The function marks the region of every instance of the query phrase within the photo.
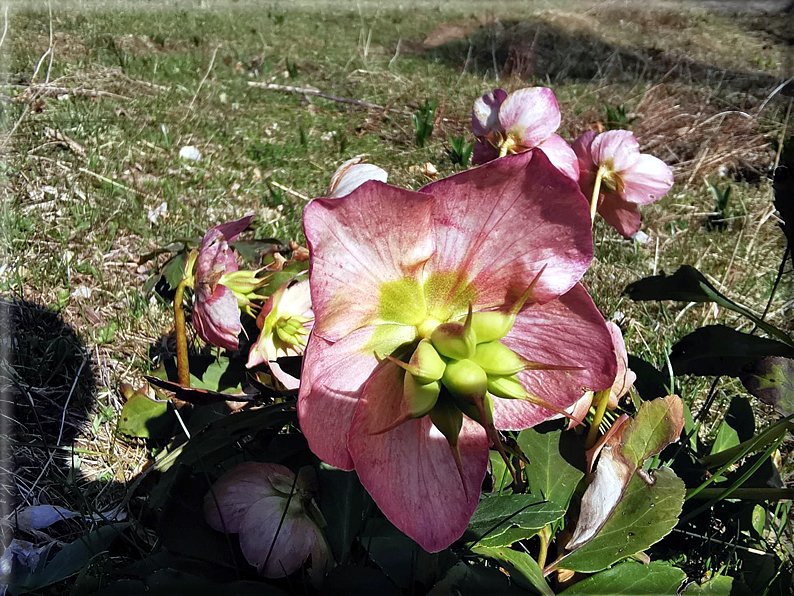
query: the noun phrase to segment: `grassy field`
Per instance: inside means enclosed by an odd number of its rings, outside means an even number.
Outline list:
[[[595,226],[596,260],[584,280],[607,319],[616,319],[625,331],[629,351],[665,370],[669,347],[693,328],[717,321],[749,331],[749,323],[716,306],[631,303],[621,292],[632,280],[687,264],[697,267],[726,295],[760,313],[770,295],[784,247],[768,177],[776,162],[778,140],[793,132],[791,86],[779,88],[792,73],[792,24],[776,15],[711,12],[689,3],[590,3],[498,2],[485,10],[476,2],[334,3],[150,2],[92,5],[11,6],[3,43],[3,182],[1,292],[55,310],[78,333],[91,357],[97,392],[73,422],[81,456],[69,464],[80,469],[84,482],[133,479],[148,460],[144,447],[120,440],[114,432],[120,410],[119,382],[138,384],[148,368],[150,350],[172,350],[170,304],[142,286],[167,255],[144,261],[142,257],[181,239],[199,236],[209,227],[254,210],[258,236],[303,242],[300,217],[306,198],[322,196],[337,165],[358,154],[389,171],[391,183],[414,189],[429,181],[422,168],[429,161],[443,178],[461,169],[448,158],[449,137],[470,134],[469,119],[473,99],[495,87],[550,86],[563,111],[562,135],[571,140],[590,128],[616,124],[633,129],[644,149],[673,166],[677,184],[666,198],[643,210],[645,242],[626,241],[600,222]],[[75,505],[75,492],[54,482],[34,482],[43,456],[31,446],[29,468],[21,467],[30,498]],[[793,331],[794,281],[788,269],[771,303],[768,320]],[[430,99],[438,102],[433,136],[423,148],[417,147],[410,115]],[[708,183],[733,191],[719,226],[707,225],[716,205]],[[689,404],[701,404],[711,383],[695,379],[683,382],[682,397]],[[737,387],[721,384],[706,434],[711,433]],[[310,87],[353,103],[291,92],[283,87]],[[203,156],[197,163],[178,158],[183,146],[195,146]],[[94,494],[113,504],[114,492],[92,483]],[[46,383],[48,373],[31,366],[32,383]],[[80,358],[53,366],[79,368]],[[626,115],[608,123],[608,110]],[[272,91],[255,85],[270,83],[282,87]]]

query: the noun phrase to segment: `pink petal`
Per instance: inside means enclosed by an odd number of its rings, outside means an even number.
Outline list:
[[[211,229],[204,236],[195,267],[195,276],[198,284],[205,283],[215,283],[223,274],[239,270],[236,257],[221,232],[215,229]]]
[[[380,366],[367,385],[350,429],[349,448],[360,480],[386,517],[398,528],[429,552],[437,552],[447,547],[463,534],[478,503],[480,489],[488,464],[488,442],[484,428],[465,417],[459,443],[465,490],[448,442],[427,417],[410,420],[388,432],[377,434],[395,421],[402,412],[403,370],[390,363]]]
[[[614,171],[622,172],[633,166],[640,156],[638,141],[630,131],[620,130],[611,130],[603,133],[594,138],[591,145],[592,156],[596,164],[603,164],[611,161],[611,166]]]
[[[582,397],[583,392],[589,390],[595,391],[609,388],[614,380],[617,366],[611,338],[603,318],[582,285],[577,284],[573,289],[558,299],[543,305],[531,304],[522,309],[511,332],[501,340],[506,346],[530,361],[559,366],[583,367],[569,370],[539,370],[520,373],[519,378],[529,393],[563,409],[568,408]],[[501,430],[518,430],[533,426],[552,417],[555,413],[524,401],[513,399],[494,399],[494,425]]]
[[[572,148],[577,156],[581,174],[588,172],[593,172],[593,176],[598,167],[591,151],[591,146],[598,133],[594,131],[587,131],[574,141]]]
[[[537,146],[537,149],[543,152],[549,159],[552,164],[564,174],[573,180],[578,182],[580,171],[578,158],[571,146],[559,135],[554,134]]]
[[[345,162],[337,169],[332,178],[328,191],[328,196],[332,198],[339,198],[347,195],[366,182],[370,180],[377,180],[385,183],[388,177],[388,173],[380,167],[370,164],[360,163],[362,158],[354,158]]]
[[[289,502],[287,514],[283,515],[289,501],[284,495],[265,498],[258,501],[252,506],[241,521],[240,530],[240,547],[247,561],[266,577],[282,577],[292,574],[302,566],[311,552],[316,539],[315,525],[303,512],[297,495],[293,495]]]
[[[561,113],[552,89],[541,87],[532,87],[518,90],[510,94],[504,101],[499,111],[499,121],[507,134],[513,136],[520,145],[527,148],[533,148],[550,137],[559,127],[561,120]]]
[[[274,378],[282,384],[286,390],[291,391],[298,389],[301,381],[283,370],[275,360],[273,360],[268,362],[268,366]]]
[[[593,392],[588,391],[567,410],[571,416],[568,423],[567,428],[569,430],[577,425],[577,420],[583,420],[588,413],[591,407],[593,398]],[[554,419],[561,417],[561,415],[556,415]]]
[[[612,322],[608,322],[607,327],[612,339],[613,345],[617,360],[617,373],[611,389],[609,408],[612,409],[616,408],[620,399],[627,393],[636,380],[636,374],[628,368],[628,357],[623,336],[618,326]]]
[[[475,310],[504,305],[522,295],[545,265],[532,296],[533,301],[546,302],[568,291],[581,277],[592,259],[592,239],[589,208],[576,183],[560,173],[541,152],[532,151],[505,157],[428,185],[420,191],[436,196],[433,208],[434,229],[437,249],[428,266],[428,270],[441,273],[449,272],[457,277],[447,292],[429,298],[442,311],[469,282],[478,292],[474,299]],[[463,304],[461,313],[466,311],[467,304]]]
[[[493,132],[504,132],[499,122],[499,108],[509,95],[502,89],[494,89],[493,91],[480,97],[475,101],[472,113],[472,130],[474,135],[478,137],[484,137]]]
[[[370,180],[343,199],[316,199],[304,209],[304,227],[312,258],[310,268],[311,294],[316,320],[314,332],[330,340],[338,340],[354,330],[379,320],[379,295],[383,283],[407,278],[419,280],[425,263],[433,252],[434,244],[430,231],[432,199],[425,194],[408,191]]]
[[[651,203],[661,198],[669,191],[673,184],[673,175],[671,169],[662,160],[647,154],[642,154],[636,162],[628,169],[620,172],[624,185],[623,197],[630,202],[642,205]]]
[[[241,327],[238,303],[234,294],[228,287],[218,284],[211,296],[207,297],[200,285],[197,287],[196,300],[193,313],[192,322],[198,334],[204,341],[229,350],[236,350],[238,346],[238,337]]]
[[[256,214],[251,213],[238,220],[218,225],[213,228],[212,229],[220,232],[225,238],[227,242],[231,243],[238,237],[240,233],[246,229]]]
[[[597,211],[609,225],[616,229],[621,234],[627,238],[634,234],[640,229],[641,223],[641,216],[637,204],[623,200],[620,196],[614,193],[605,193],[600,200]]]
[[[206,494],[204,501],[204,519],[214,530],[232,533],[239,532],[242,519],[251,507],[259,500],[279,494],[272,486],[269,477],[273,472],[294,478],[294,474],[286,467],[276,464],[253,462],[244,462],[236,466],[219,478],[213,486],[212,490]]]
[[[392,353],[397,347],[415,339],[417,331],[413,327],[394,325],[380,325],[357,330],[337,342],[330,342],[312,332],[304,356],[298,404],[298,413],[301,429],[306,437],[312,452],[325,462],[338,468],[352,470],[354,465],[347,448],[347,437],[355,409],[365,383],[378,364],[376,349],[381,356]]]
[[[472,156],[472,165],[480,165],[498,158],[499,153],[495,147],[487,142],[476,141],[475,144]]]

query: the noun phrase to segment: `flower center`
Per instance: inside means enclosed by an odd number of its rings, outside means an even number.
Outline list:
[[[300,346],[305,347],[309,331],[303,325],[309,321],[309,318],[293,315],[292,316],[279,318],[274,326],[275,332],[279,339],[288,344],[294,346]]]

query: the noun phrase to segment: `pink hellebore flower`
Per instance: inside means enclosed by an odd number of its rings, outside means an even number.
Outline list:
[[[304,280],[296,283],[290,281],[281,286],[267,299],[255,322],[261,331],[257,341],[251,348],[246,366],[249,368],[266,362],[274,377],[289,390],[297,389],[300,381],[286,372],[275,362],[280,357],[297,356],[303,354],[307,338],[314,322],[308,280]]]
[[[553,165],[571,179],[578,180],[579,166],[575,154],[567,142],[555,132],[561,123],[561,113],[552,89],[541,87],[519,89],[509,94],[498,88],[475,101],[472,113],[472,130],[477,139],[472,160],[475,165],[485,163],[503,155],[518,153],[536,148],[545,153]]]
[[[417,193],[370,181],[343,199],[316,199],[304,209],[304,227],[311,254],[310,282],[315,323],[304,358],[298,406],[300,424],[313,452],[330,465],[357,472],[361,482],[393,524],[431,553],[445,548],[462,535],[476,507],[489,456],[489,439],[499,430],[528,428],[572,405],[586,389],[608,389],[615,376],[615,358],[607,325],[579,281],[592,259],[593,245],[587,206],[574,182],[561,174],[540,151],[506,157],[430,184]]]
[[[638,206],[652,203],[665,195],[673,185],[672,170],[661,160],[648,154],[641,154],[637,140],[630,131],[614,130],[599,134],[594,131],[586,132],[574,142],[573,148],[578,158],[580,171],[579,182],[584,194],[591,200],[595,185],[599,183],[599,194],[596,207],[599,214],[621,234],[628,237],[636,233],[640,229],[641,218]]]
[[[372,164],[363,163],[361,158],[357,157],[346,161],[336,170],[332,177],[328,191],[327,196],[333,198],[339,198],[345,196],[369,180],[377,180],[382,182],[386,182],[389,174],[381,168]]]
[[[208,524],[217,531],[239,534],[240,546],[246,560],[264,576],[274,578],[289,575],[298,570],[311,554],[313,568],[324,570],[329,558],[327,543],[321,531],[311,516],[316,509],[311,496],[317,487],[302,470],[297,477],[287,468],[278,464],[246,462],[236,466],[219,479],[204,498],[204,517]]]
[[[613,347],[617,360],[617,372],[611,388],[607,408],[611,410],[617,409],[620,398],[626,395],[636,380],[636,375],[628,366],[628,357],[623,337],[619,327],[614,322],[608,322],[607,326],[613,342]],[[582,420],[587,414],[592,404],[593,392],[587,392],[581,399],[576,402],[570,411],[572,420],[567,428],[574,426],[577,420]]]
[[[194,266],[195,302],[193,314],[193,324],[201,338],[211,344],[231,350],[238,349],[238,337],[241,327],[239,310],[247,294],[263,284],[265,280],[255,279],[255,272],[247,271],[240,271],[233,251],[229,246],[250,223],[255,214],[250,214],[238,220],[213,227],[205,234]]]

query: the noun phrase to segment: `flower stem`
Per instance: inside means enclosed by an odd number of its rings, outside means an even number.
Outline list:
[[[542,570],[546,563],[546,561],[548,550],[550,534],[550,526],[548,525],[542,528],[538,534],[540,541],[540,547],[537,562],[538,560],[538,565]]]
[[[182,306],[185,288],[187,287],[187,278],[183,278],[177,287],[174,300],[174,308],[175,330],[177,349],[177,364],[179,384],[184,387],[190,387],[190,380],[187,341],[186,326],[185,315]]]
[[[597,172],[596,178],[594,183],[593,192],[591,199],[590,209],[591,219],[591,226],[594,221],[597,209],[601,183],[606,172],[606,169],[602,166],[600,166]]]
[[[596,410],[594,418],[590,427],[585,445],[586,449],[590,449],[596,442],[598,435],[600,425],[606,411],[610,395],[610,389],[600,391],[595,393]]]

